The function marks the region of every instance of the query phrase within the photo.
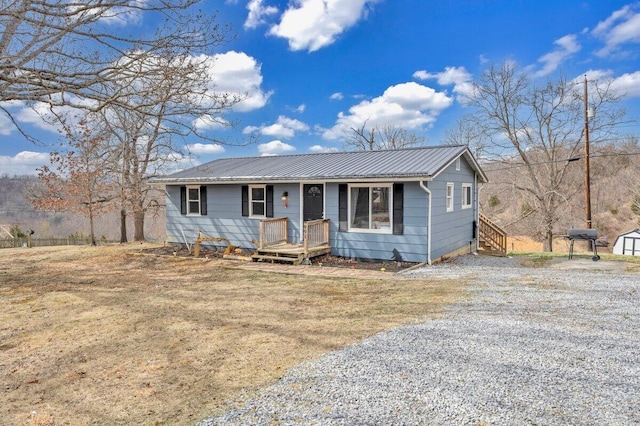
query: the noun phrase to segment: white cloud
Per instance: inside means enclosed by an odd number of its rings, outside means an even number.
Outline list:
[[[593,35],[604,42],[605,46],[596,52],[597,55],[602,57],[620,53],[621,46],[628,43],[640,43],[640,20],[639,3],[627,5],[611,14],[608,18],[603,21],[599,22],[592,32]]]
[[[234,105],[233,110],[240,112],[248,112],[263,107],[273,92],[264,92],[260,87],[263,80],[261,73],[261,65],[253,58],[242,52],[230,51],[222,54],[216,54],[213,58],[210,70],[214,85],[210,89],[217,92],[225,92],[244,97],[244,100]]]
[[[640,97],[640,71],[637,71],[633,73],[627,73],[620,76],[614,79],[612,84],[612,88],[619,94],[625,97],[625,98]]]
[[[142,20],[142,16],[147,0],[131,0],[127,6],[120,6],[102,7],[96,4],[92,5],[72,6],[67,6],[68,12],[76,14],[74,19],[81,20],[86,20],[90,17],[97,17],[101,24],[120,26],[125,26],[131,24],[139,24]]]
[[[270,28],[269,34],[287,39],[291,50],[308,50],[310,53],[333,43],[338,35],[354,25],[362,18],[367,16],[368,9],[378,0],[293,0],[286,11],[282,14],[280,23]]]
[[[581,47],[577,40],[577,36],[572,34],[573,35],[567,35],[554,41],[554,43],[557,47],[552,51],[540,57],[537,62],[542,64],[542,68],[532,74],[536,77],[543,77],[548,75],[555,71],[559,66],[574,54],[580,51]]]
[[[198,130],[201,131],[226,128],[231,124],[227,120],[221,117],[213,117],[210,115],[203,115],[192,121],[192,125]]]
[[[337,93],[333,93],[330,97],[331,100],[342,100],[344,97],[343,93],[339,92],[335,92]]]
[[[291,145],[282,142],[278,140],[275,140],[270,142],[263,144],[258,145],[258,150],[262,156],[270,156],[295,151],[295,147]]]
[[[254,126],[247,126],[242,132],[246,134],[252,133],[257,131],[264,135],[265,135],[283,138],[290,138],[294,136],[296,131],[305,131],[309,130],[309,126],[306,124],[298,120],[289,118],[285,116],[279,116],[276,123],[271,125],[258,127]]]
[[[319,145],[314,145],[309,148],[309,151],[316,153],[327,153],[338,152],[339,150],[338,148],[334,147],[327,147]]]
[[[17,175],[33,175],[37,174],[36,168],[37,168],[50,164],[50,158],[49,153],[27,151],[23,151],[13,156],[0,156],[0,170],[10,176]]]
[[[196,154],[217,154],[225,152],[225,148],[221,145],[217,144],[210,144],[197,143],[191,144],[186,145],[186,149],[190,152]]]
[[[322,136],[327,139],[339,139],[349,132],[351,128],[360,128],[366,121],[367,127],[384,126],[389,124],[406,129],[414,129],[434,123],[439,113],[451,106],[453,99],[442,92],[437,92],[433,89],[414,82],[408,82],[389,87],[381,96],[370,100],[365,100],[351,107],[348,114],[340,112],[336,123],[332,128],[325,131]]]
[[[250,0],[247,6],[249,12],[246,20],[243,26],[248,29],[252,29],[257,27],[262,24],[266,23],[265,17],[278,13],[278,8],[273,6],[263,6],[263,0]]]
[[[299,113],[303,113],[306,109],[306,105],[305,104],[301,104],[294,110]]]
[[[438,84],[444,86],[453,85],[453,92],[458,95],[457,99],[461,102],[465,103],[473,97],[474,88],[473,83],[473,76],[463,67],[446,67],[444,71],[439,73],[430,73],[424,70],[416,71],[413,75],[413,77],[421,80],[434,79],[436,80]]]

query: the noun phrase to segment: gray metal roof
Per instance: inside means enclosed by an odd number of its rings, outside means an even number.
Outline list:
[[[222,158],[164,177],[152,179],[154,183],[174,184],[195,183],[269,182],[303,181],[395,179],[425,179],[433,178],[456,159],[462,155],[478,173],[480,183],[488,180],[466,146],[435,146],[407,149],[372,151],[361,151],[273,156],[233,158]]]

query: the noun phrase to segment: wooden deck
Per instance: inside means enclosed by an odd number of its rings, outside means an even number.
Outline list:
[[[261,249],[257,249],[252,256],[253,261],[285,262],[293,264],[302,264],[305,260],[324,255],[330,253],[331,249],[328,245],[309,248],[305,250],[304,246],[291,243],[282,243],[270,246]]]
[[[253,261],[285,262],[293,264],[301,264],[309,259],[330,253],[331,249],[329,242],[329,220],[324,219],[305,222],[303,232],[304,240],[303,244],[292,243],[287,241],[287,218],[278,218],[261,221],[260,228],[260,240],[258,244],[258,248],[252,256]]]

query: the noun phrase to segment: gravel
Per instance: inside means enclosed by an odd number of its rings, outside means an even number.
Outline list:
[[[299,365],[242,407],[204,421],[199,425],[515,425],[581,425],[585,424],[640,425],[640,276],[633,273],[522,267],[518,259],[463,256],[452,262],[419,269],[406,273],[407,278],[432,278],[470,279],[469,297],[451,306],[442,317],[397,328]]]

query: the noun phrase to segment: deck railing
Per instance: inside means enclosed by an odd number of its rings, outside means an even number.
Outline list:
[[[304,224],[304,247],[306,253],[310,247],[327,246],[329,245],[329,219],[317,219],[319,220],[305,221]]]
[[[507,233],[501,228],[480,212],[479,217],[480,221],[479,232],[479,236],[492,247],[504,254],[507,252]]]
[[[261,249],[270,245],[284,243],[288,243],[288,219],[285,217],[282,218],[278,218],[262,220],[260,222],[259,248]]]

